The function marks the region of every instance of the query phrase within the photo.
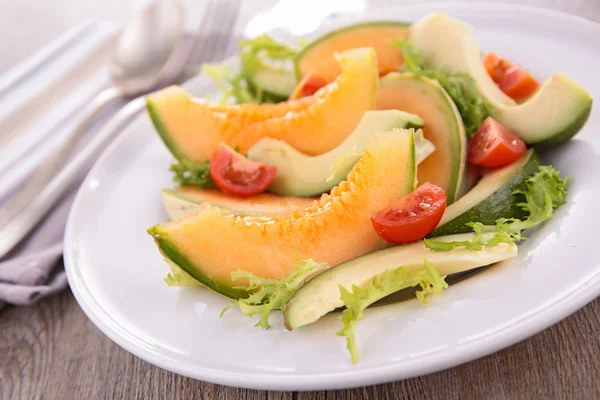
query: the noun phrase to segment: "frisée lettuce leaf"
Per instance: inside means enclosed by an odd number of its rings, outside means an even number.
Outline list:
[[[212,77],[221,94],[219,101],[222,104],[240,104],[247,103],[260,104],[263,102],[260,93],[252,93],[247,83],[240,73],[235,73],[232,67],[227,65],[213,64],[205,64],[203,67],[203,73]]]
[[[375,277],[367,287],[361,288],[355,285],[349,290],[339,285],[341,299],[346,307],[340,319],[344,325],[336,335],[346,337],[347,347],[351,356],[352,363],[356,364],[359,358],[359,352],[356,344],[355,331],[356,323],[364,318],[363,311],[369,306],[381,299],[405,288],[420,286],[420,290],[416,292],[417,299],[426,304],[432,294],[440,295],[448,286],[444,279],[439,273],[428,261],[424,260],[425,269],[414,273],[406,273],[403,267],[386,271],[382,274]]]
[[[513,218],[504,218],[497,220],[495,225],[485,225],[479,222],[471,222],[467,224],[473,229],[476,234],[474,240],[466,241],[444,242],[436,240],[424,239],[426,247],[433,251],[449,251],[459,247],[469,250],[480,250],[486,247],[492,247],[500,243],[508,243],[513,244],[523,240],[522,231],[528,229],[533,228],[552,218],[555,209],[566,203],[567,190],[566,185],[569,178],[562,178],[559,171],[550,166],[541,166],[536,173],[526,180],[526,189],[515,191],[510,195],[523,197],[524,201],[518,204],[522,209],[528,213],[528,217],[524,220]]]
[[[232,281],[247,279],[249,284],[245,286],[236,286],[235,289],[244,289],[250,293],[249,297],[237,300],[231,303],[221,311],[221,318],[229,308],[237,306],[243,314],[250,317],[260,313],[260,318],[256,325],[266,329],[270,329],[269,320],[269,313],[274,310],[280,310],[284,311],[287,304],[295,292],[311,277],[327,268],[326,264],[318,263],[311,259],[299,260],[298,259],[295,270],[282,280],[266,279],[261,278],[250,272],[244,271],[239,269],[231,273]]]
[[[274,63],[283,64],[287,62],[291,63],[298,51],[291,47],[277,41],[265,34],[249,40],[240,41],[241,50],[240,55],[240,64],[239,72],[234,72],[232,66],[216,64],[205,64],[202,72],[213,77],[215,84],[221,93],[220,102],[224,104],[240,104],[247,103],[260,104],[276,102],[262,88],[251,85],[251,79],[259,68],[263,68],[266,63]]]
[[[177,265],[170,260],[165,258],[165,259],[171,266],[171,270],[165,279],[165,283],[170,286],[176,287],[181,286],[201,286],[201,283],[195,279]]]
[[[185,160],[181,160],[176,163],[173,163],[170,167],[170,171],[174,173],[173,180],[181,185],[192,185],[204,189],[215,188],[216,186],[212,180],[210,173],[210,165],[209,161],[199,164]]]

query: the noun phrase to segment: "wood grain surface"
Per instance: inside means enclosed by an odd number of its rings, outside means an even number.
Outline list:
[[[69,290],[29,307],[8,306],[0,311],[0,399],[266,399],[280,400],[357,399],[600,399],[600,298],[562,322],[516,345],[484,358],[438,373],[388,384],[344,391],[284,393],[238,389],[191,380],[160,369],[128,353],[106,338],[85,316],[72,296]],[[542,6],[562,10],[600,21],[600,0],[521,0],[514,3]],[[389,0],[372,0],[373,6],[389,5]],[[0,2],[0,14],[9,4]],[[402,1],[393,1],[398,6]]]

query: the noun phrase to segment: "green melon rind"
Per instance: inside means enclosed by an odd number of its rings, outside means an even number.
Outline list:
[[[187,159],[171,139],[169,133],[162,120],[160,116],[160,112],[158,111],[158,107],[150,97],[147,97],[146,102],[146,108],[152,122],[155,128],[163,142],[170,152],[177,160],[181,161]]]
[[[169,234],[161,229],[161,224],[157,224],[146,231],[152,236],[160,251],[165,257],[181,268],[204,286],[222,295],[235,300],[236,299],[247,297],[248,293],[244,290],[235,289],[229,286],[221,284],[212,280],[201,272],[205,269],[193,263],[184,255],[178,250],[177,245],[170,240]],[[404,193],[411,193],[415,188],[417,183],[416,172],[417,170],[415,144],[414,134],[410,134],[409,143],[410,148],[409,155],[409,159],[406,165],[405,173],[406,179],[406,185]]]
[[[525,190],[526,186],[525,182],[527,178],[537,172],[541,162],[537,154],[532,150],[529,151],[529,157],[518,171],[508,182],[504,184],[490,196],[478,204],[468,206],[470,208],[453,219],[435,229],[428,237],[435,237],[472,232],[472,228],[465,225],[470,222],[480,222],[486,225],[494,225],[499,218],[525,218],[527,214],[518,204],[524,200],[522,196],[510,194],[517,190]],[[476,186],[471,190],[478,190]]]
[[[452,190],[446,192],[448,204],[451,204],[458,199],[465,175],[466,167],[466,158],[467,140],[461,116],[455,104],[449,95],[437,81],[421,76],[417,76],[411,73],[391,73],[380,79],[380,85],[382,86],[390,82],[406,80],[411,80],[420,82],[437,90],[436,94],[440,96],[448,106],[452,117],[448,120],[452,121],[454,125],[452,130],[458,133],[452,142],[452,152],[459,162],[454,159],[451,183]],[[436,146],[436,151],[440,150]]]
[[[397,21],[371,21],[369,22],[364,22],[351,25],[330,32],[316,39],[303,48],[296,56],[294,63],[294,68],[297,80],[300,81],[303,76],[300,70],[300,62],[309,52],[329,39],[340,34],[346,33],[354,29],[375,26],[388,26],[409,28],[411,24],[409,23]]]
[[[204,286],[222,295],[232,299],[237,299],[247,297],[248,293],[242,289],[235,289],[231,287],[220,284],[210,279],[205,275],[198,272],[203,269],[194,266],[178,249],[176,245],[169,240],[168,234],[160,229],[160,225],[156,225],[148,229],[148,233],[152,236],[160,251],[163,255],[177,265]]]
[[[182,217],[195,211],[206,201],[202,200],[198,200],[185,195],[175,190],[166,189],[162,189],[161,192],[164,207],[170,219],[175,220],[182,218]],[[216,204],[212,204],[219,207],[224,213],[241,214],[248,214],[253,212],[249,210],[235,210]],[[173,211],[174,208],[178,208],[178,210]]]

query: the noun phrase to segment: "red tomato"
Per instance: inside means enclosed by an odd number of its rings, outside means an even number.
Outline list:
[[[479,128],[470,141],[468,158],[470,162],[476,165],[484,167],[493,168],[505,166],[510,164],[521,158],[526,151],[526,145],[515,133],[492,118],[488,117]]]
[[[372,223],[375,230],[382,239],[388,242],[398,244],[413,242],[422,239],[436,228],[444,213],[446,206],[446,194],[442,189],[435,185],[429,183],[425,183],[416,190],[400,199],[389,208],[379,212],[371,218]]]
[[[219,189],[227,193],[237,196],[246,197],[258,194],[264,191],[272,182],[276,176],[277,168],[271,165],[265,164],[250,160],[222,143],[218,149],[214,152],[210,161],[210,172],[212,179]]]
[[[294,90],[289,99],[296,99],[300,98],[314,95],[317,91],[328,84],[326,80],[320,76],[312,74],[308,74],[303,78]]]
[[[524,69],[501,57],[494,53],[488,53],[484,55],[483,63],[488,73],[501,90],[510,97],[516,100],[526,98],[536,91],[540,84]]]

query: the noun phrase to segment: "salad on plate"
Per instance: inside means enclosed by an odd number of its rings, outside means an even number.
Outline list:
[[[345,26],[303,45],[281,43],[266,35],[242,42],[237,62],[205,66],[204,73],[214,76],[221,98],[197,98],[175,85],[147,97],[147,111],[160,137],[175,159],[171,169],[176,186],[162,190],[162,198],[170,220],[147,229],[171,269],[165,280],[169,286],[203,286],[232,300],[221,315],[232,308],[254,319],[257,327],[270,328],[269,315],[279,309],[289,330],[317,322],[324,315],[342,308],[339,336],[345,337],[353,364],[360,358],[354,331],[369,305],[406,288],[416,288],[416,297],[424,303],[448,289],[447,276],[488,266],[517,256],[519,243],[541,225],[567,200],[568,179],[538,157],[537,149],[565,144],[583,128],[591,112],[592,98],[578,83],[560,72],[541,82],[533,73],[493,52],[481,51],[472,36],[472,26],[441,13],[430,14],[416,22],[376,21]]]

